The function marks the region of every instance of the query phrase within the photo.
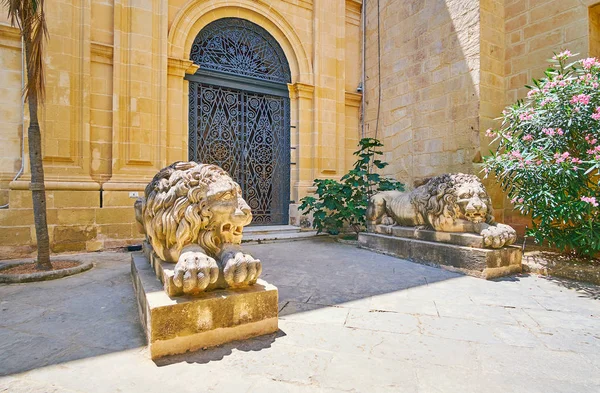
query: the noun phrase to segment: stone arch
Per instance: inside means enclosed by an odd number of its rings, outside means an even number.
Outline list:
[[[193,42],[200,31],[207,25],[216,20],[227,17],[235,17],[248,20],[264,28],[281,46],[289,63],[292,79],[291,84],[300,83],[313,84],[313,70],[300,39],[292,27],[280,13],[259,1],[245,0],[239,0],[233,4],[229,1],[223,0],[212,0],[200,3],[196,0],[190,0],[179,12],[171,25],[168,36],[168,57],[179,59],[188,59]]]

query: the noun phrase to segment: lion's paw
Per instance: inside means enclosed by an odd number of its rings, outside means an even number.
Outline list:
[[[209,284],[213,284],[217,281],[219,274],[219,268],[215,260],[201,252],[195,251],[189,251],[181,254],[175,267],[173,280],[176,287],[182,288],[184,293],[191,295],[201,293],[207,288]]]
[[[485,247],[495,248],[499,248],[513,244],[516,240],[516,231],[511,227],[507,225],[503,224],[498,224],[495,226],[491,226],[483,230],[481,234],[483,237]]]
[[[262,266],[260,260],[256,259],[250,255],[239,251],[225,253],[222,258],[222,265],[224,268],[224,278],[227,284],[231,287],[241,287],[255,284],[262,271]]]
[[[395,224],[395,220],[391,217],[386,215],[382,217],[381,222],[382,225],[393,225]]]

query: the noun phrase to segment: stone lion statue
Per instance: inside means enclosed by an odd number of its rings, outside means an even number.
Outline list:
[[[384,191],[372,196],[366,214],[367,220],[370,225],[382,224],[387,225],[420,226],[437,231],[454,232],[468,232],[482,235],[486,247],[493,248],[499,248],[514,243],[516,239],[516,232],[512,227],[494,222],[492,206],[490,198],[482,183],[476,175],[460,174],[445,174],[432,178],[425,184],[409,192],[391,191]]]
[[[241,195],[241,188],[224,170],[217,166],[190,162],[176,162],[157,173],[146,188],[144,198],[139,198],[135,203],[136,218],[154,251],[163,261],[175,263],[173,282],[187,294],[195,294],[211,289],[248,286],[256,282],[262,271],[261,262],[250,255],[242,252],[240,245],[242,238],[243,227],[249,224],[252,219],[251,210]]]

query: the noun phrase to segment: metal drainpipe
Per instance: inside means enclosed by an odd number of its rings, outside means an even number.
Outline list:
[[[362,66],[361,85],[362,89],[361,104],[361,138],[365,138],[365,102],[366,88],[365,84],[366,70],[366,55],[365,51],[366,45],[366,10],[367,0],[363,0],[361,13],[362,19]]]
[[[24,162],[25,151],[24,153],[25,144],[24,146],[25,132],[24,126],[25,122],[25,95],[23,94],[24,90],[24,82],[25,64],[24,41],[22,36],[21,42],[22,46],[21,51],[21,64],[22,68],[21,73],[21,90],[22,94],[21,111],[21,124],[22,128],[21,149],[21,166],[19,170],[15,176],[12,181],[16,180],[20,177],[24,170],[25,160]],[[0,206],[0,209],[5,209],[9,207],[9,203]]]

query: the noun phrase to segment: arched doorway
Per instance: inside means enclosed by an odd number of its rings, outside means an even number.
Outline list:
[[[253,225],[287,224],[290,192],[290,107],[287,83],[291,82],[289,65],[280,46],[268,32],[258,25],[240,18],[223,18],[210,23],[199,32],[192,46],[189,58],[200,67],[195,74],[185,76],[189,83],[189,159],[199,162],[217,164],[227,171],[240,184],[244,197],[253,211]]]

